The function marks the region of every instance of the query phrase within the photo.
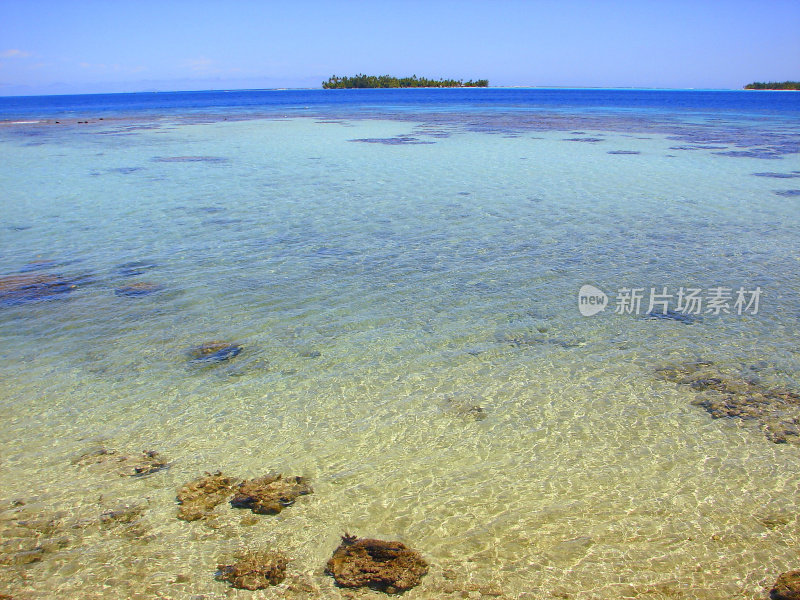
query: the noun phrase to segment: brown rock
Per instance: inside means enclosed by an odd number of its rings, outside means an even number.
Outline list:
[[[348,588],[367,587],[391,594],[405,591],[418,585],[428,570],[428,565],[419,553],[398,542],[373,539],[361,539],[345,534],[340,545],[327,564],[326,573],[333,576],[338,586]]]
[[[178,518],[187,521],[193,521],[209,517],[213,508],[222,503],[232,494],[236,480],[223,475],[219,470],[212,474],[207,472],[204,476],[182,486],[178,492],[177,499],[180,504]]]
[[[783,573],[779,576],[770,592],[770,600],[800,600],[800,569]]]
[[[221,581],[227,581],[235,588],[250,590],[263,589],[280,583],[284,580],[286,568],[289,561],[283,554],[273,551],[247,551],[236,556],[237,562],[231,565],[218,565],[218,572],[216,578]]]
[[[240,484],[231,502],[232,506],[236,508],[248,508],[258,514],[276,514],[280,512],[286,507],[291,506],[299,496],[312,493],[312,488],[308,485],[303,477],[296,476],[284,478],[281,474],[268,474],[261,477],[246,481]]]

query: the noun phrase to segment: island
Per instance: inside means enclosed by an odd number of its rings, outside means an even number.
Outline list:
[[[784,82],[770,82],[766,83],[762,82],[756,82],[748,84],[743,89],[754,90],[800,90],[800,82],[794,81],[786,81]]]
[[[416,76],[398,78],[390,75],[375,76],[359,74],[351,77],[339,77],[334,75],[321,84],[324,89],[376,88],[412,88],[433,87],[437,88],[448,87],[488,87],[489,83],[486,79],[463,81],[464,80],[442,79],[435,80]]]

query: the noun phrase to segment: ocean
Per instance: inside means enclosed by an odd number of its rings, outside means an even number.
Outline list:
[[[345,534],[399,541],[422,554],[429,571],[404,598],[763,600],[780,572],[798,568],[800,479],[800,95],[785,91],[490,89],[259,90],[0,98],[0,592],[17,600],[64,599],[380,598],[384,592],[339,588],[324,567]],[[222,501],[191,522],[179,518],[178,490],[207,472],[244,480],[272,473],[301,477],[314,491],[286,501],[278,514],[256,514]],[[217,575],[247,549],[281,551],[289,560],[284,582],[258,591],[234,589]]]

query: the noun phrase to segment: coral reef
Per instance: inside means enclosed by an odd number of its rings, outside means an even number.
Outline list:
[[[231,565],[217,565],[218,572],[216,578],[221,581],[225,581],[235,588],[250,590],[257,590],[281,583],[284,579],[288,560],[283,554],[275,551],[245,551],[236,556],[237,561]]]
[[[334,577],[337,585],[341,587],[352,588],[364,586],[391,594],[402,592],[417,586],[428,571],[428,564],[419,553],[398,542],[373,539],[361,539],[345,534],[340,545],[326,565],[326,573]]]
[[[177,494],[177,499],[180,504],[178,518],[187,521],[193,521],[211,517],[211,511],[218,505],[224,502],[233,493],[236,480],[224,475],[220,470],[212,474],[208,472],[203,476],[182,486]]]
[[[258,514],[276,514],[280,512],[286,507],[291,506],[299,496],[312,493],[312,488],[308,485],[303,477],[296,476],[284,478],[281,474],[268,474],[261,477],[245,481],[239,485],[231,502],[232,507],[249,509]]]
[[[753,381],[727,375],[717,369],[711,361],[696,361],[656,369],[658,376],[665,380],[689,387],[698,395],[692,403],[703,408],[715,418],[737,418],[757,421],[761,426],[767,438],[774,443],[790,443],[800,445],[800,394],[784,389],[770,388]]]

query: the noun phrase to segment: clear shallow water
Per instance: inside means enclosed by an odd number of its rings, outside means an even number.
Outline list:
[[[55,124],[59,108],[37,115],[47,122],[0,127],[0,274],[14,274],[36,260],[55,261],[38,272],[93,277],[56,300],[1,306],[0,517],[21,537],[19,519],[44,520],[21,544],[44,544],[40,562],[0,566],[0,590],[21,598],[345,597],[321,571],[343,532],[402,540],[426,555],[432,570],[408,598],[476,597],[539,598],[761,598],[780,572],[796,567],[798,445],[770,443],[755,422],[713,418],[695,405],[693,392],[657,377],[656,368],[689,360],[711,360],[727,373],[798,390],[798,197],[775,194],[800,187],[800,179],[752,175],[799,172],[795,107],[721,107],[690,96],[683,103],[703,110],[681,111],[664,99],[654,108],[579,99],[551,111],[498,99],[487,109],[454,102],[407,102],[402,93],[374,106],[317,106],[302,116],[260,106],[247,112],[216,106],[187,118],[174,109],[123,107],[102,122]],[[217,527],[176,520],[175,492],[183,483],[216,468],[242,478],[274,470],[309,476],[316,491],[279,515],[243,525],[242,512],[219,506]],[[577,309],[577,290],[589,282],[611,293],[623,287],[762,287],[759,314],[706,316],[694,324],[606,313],[586,318]],[[212,578],[216,567],[242,545],[276,547],[291,556],[290,573],[309,590],[231,591]],[[145,478],[120,477],[106,469],[71,464],[76,455],[101,444],[128,454],[151,448],[167,456],[172,468]],[[209,339],[239,342],[243,353],[218,366],[190,365],[185,351]],[[113,290],[136,280],[160,284],[165,290],[145,297],[118,297]],[[99,516],[126,503],[143,509],[132,524],[108,525]],[[133,260],[153,265],[138,276],[122,276],[118,267]],[[463,413],[475,404],[485,409],[483,421]]]

